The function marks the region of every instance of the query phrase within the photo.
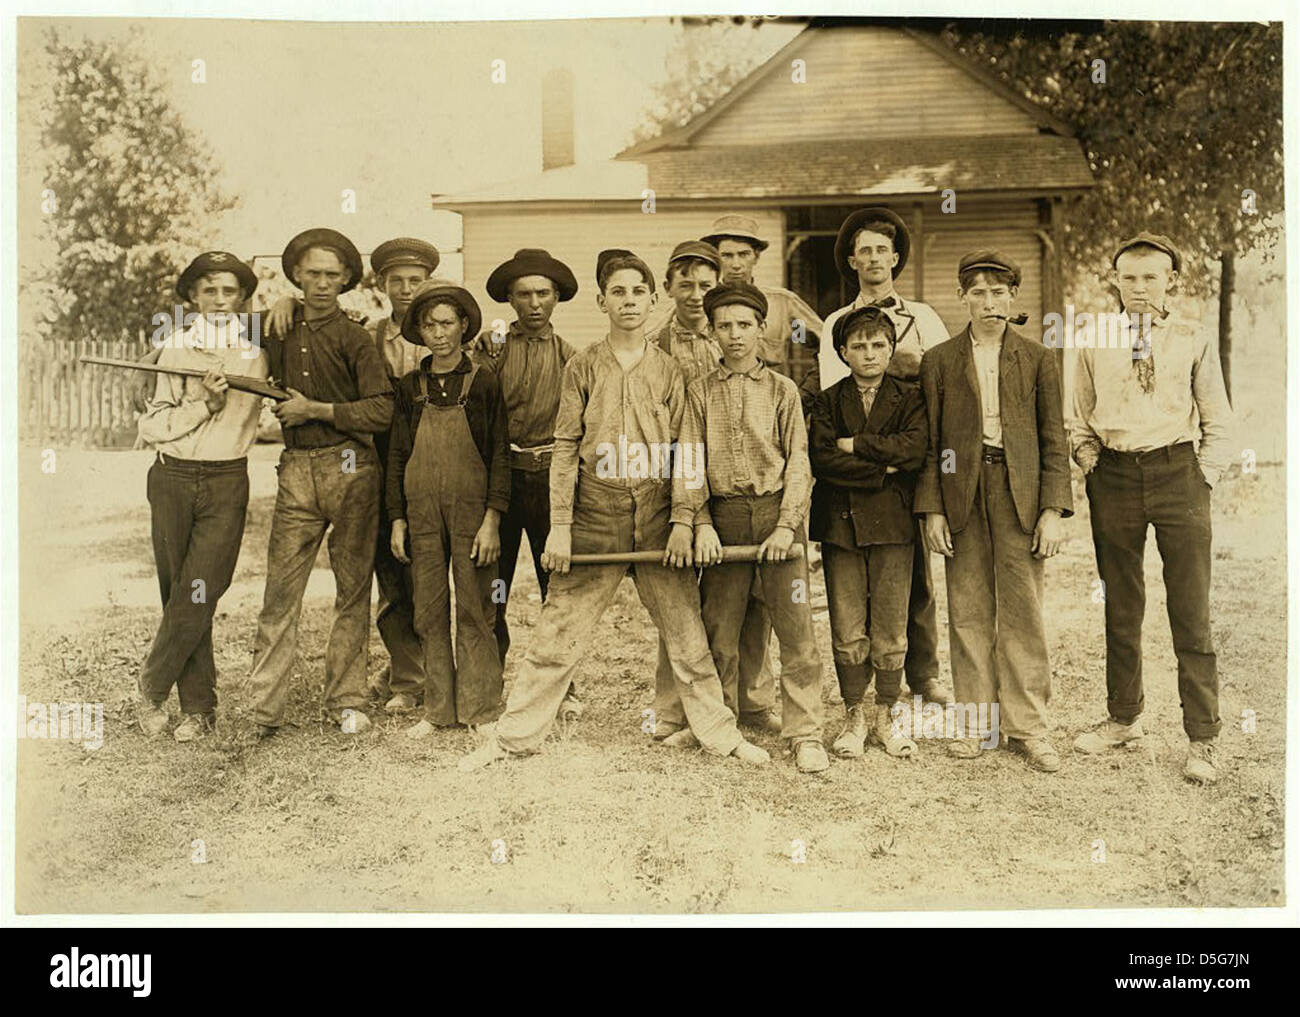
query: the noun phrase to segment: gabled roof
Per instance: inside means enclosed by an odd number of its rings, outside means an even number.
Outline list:
[[[627,159],[668,148],[687,147],[699,132],[724,115],[737,102],[764,81],[768,73],[778,68],[785,73],[790,61],[809,45],[820,31],[834,30],[833,26],[812,23],[709,107],[686,124],[625,148],[614,158]],[[984,88],[1020,108],[1045,130],[1064,137],[1072,137],[1074,133],[1069,125],[1051,114],[942,42],[934,32],[899,25],[897,29],[956,67]]]

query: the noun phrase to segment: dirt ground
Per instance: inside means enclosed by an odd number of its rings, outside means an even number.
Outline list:
[[[1140,748],[1097,760],[1070,755],[1069,740],[1105,715],[1103,608],[1091,597],[1095,568],[1081,488],[1067,550],[1047,565],[1047,625],[1054,677],[1054,735],[1065,761],[1058,775],[1038,775],[1006,751],[969,763],[947,758],[941,741],[924,740],[914,761],[893,761],[877,749],[816,776],[799,775],[775,738],[758,737],[778,761],[767,770],[653,745],[639,728],[652,700],[653,633],[630,583],[623,583],[578,678],[588,711],[570,738],[550,740],[541,755],[462,776],[454,764],[472,746],[469,733],[449,732],[418,746],[401,736],[409,720],[378,719],[374,730],[353,739],[316,721],[333,586],[324,549],[305,601],[289,728],[264,745],[255,742],[246,682],[263,582],[278,446],[258,446],[251,464],[252,498],[239,569],[217,615],[220,733],[196,745],[145,739],[134,725],[134,679],[153,634],[159,611],[144,492],[150,453],[59,450],[54,473],[42,473],[40,448],[20,448],[21,693],[31,702],[104,703],[103,747],[28,738],[18,742],[16,907],[19,913],[272,911],[780,912],[879,909],[1281,905],[1284,901],[1283,832],[1287,593],[1283,470],[1276,466],[1226,479],[1215,494],[1214,615],[1222,683],[1224,777],[1213,790],[1190,786],[1179,775],[1185,750],[1158,558],[1149,542],[1146,653],[1147,737]],[[813,579],[829,742],[841,719],[819,571]],[[511,618],[521,650],[540,605],[529,565],[521,562]],[[386,658],[372,625],[371,671]]]

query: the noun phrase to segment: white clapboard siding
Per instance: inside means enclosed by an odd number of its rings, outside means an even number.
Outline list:
[[[912,137],[928,135],[999,135],[1036,132],[1038,125],[1024,109],[992,92],[967,73],[905,33],[892,28],[864,26],[814,32],[808,42],[789,57],[805,61],[806,83],[794,83],[789,61],[770,67],[762,80],[693,137],[695,146],[735,145],[851,137]]]

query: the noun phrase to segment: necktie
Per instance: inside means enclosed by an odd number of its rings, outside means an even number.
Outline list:
[[[1133,365],[1137,380],[1144,394],[1151,395],[1154,391],[1154,353],[1152,337],[1153,329],[1150,317],[1136,315],[1131,319],[1134,338],[1132,344]]]
[[[897,302],[894,296],[890,295],[879,300],[870,302],[867,306],[883,308],[887,308],[895,306]]]

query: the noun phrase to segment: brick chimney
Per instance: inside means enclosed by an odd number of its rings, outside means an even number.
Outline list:
[[[574,164],[575,155],[574,128],[574,89],[572,72],[566,68],[554,68],[543,77],[541,93],[542,113],[542,167],[544,171]]]

